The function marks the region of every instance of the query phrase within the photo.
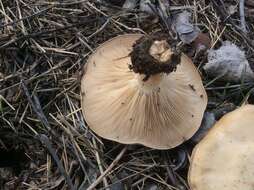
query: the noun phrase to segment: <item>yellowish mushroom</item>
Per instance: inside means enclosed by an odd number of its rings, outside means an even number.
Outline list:
[[[191,190],[254,190],[254,136],[253,138],[254,130],[254,105],[245,105],[229,113],[222,117],[201,141],[194,149],[191,160],[191,164],[188,175],[188,179]]]
[[[124,34],[116,37],[100,45],[88,60],[85,66],[81,82],[81,104],[84,117],[89,126],[95,133],[104,138],[126,144],[141,144],[148,147],[159,149],[167,149],[172,148],[182,143],[190,138],[196,132],[200,125],[207,102],[207,96],[200,76],[196,68],[191,61],[185,54],[177,55],[171,48],[166,38],[156,37],[152,38],[138,34]]]

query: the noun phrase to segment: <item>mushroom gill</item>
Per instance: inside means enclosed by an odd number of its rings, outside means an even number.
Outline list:
[[[84,68],[84,74],[81,81],[81,104],[84,117],[89,126],[95,133],[104,138],[126,144],[141,144],[148,147],[159,149],[169,149],[177,146],[188,139],[196,132],[200,125],[207,102],[207,96],[200,75],[190,59],[186,55],[176,53],[171,49],[170,45],[165,38],[152,38],[144,36],[140,34],[124,34],[107,41],[98,47],[94,53],[90,56]]]

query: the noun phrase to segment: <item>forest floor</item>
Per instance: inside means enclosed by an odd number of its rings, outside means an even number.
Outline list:
[[[91,189],[91,185],[96,185],[95,189],[111,189],[115,190],[130,189],[137,189],[154,190],[158,189],[185,190],[189,189],[187,178],[190,156],[195,143],[191,139],[174,149],[166,150],[157,150],[139,145],[133,145],[129,146],[103,139],[92,132],[83,117],[80,102],[80,80],[83,68],[89,55],[102,43],[120,34],[133,33],[152,34],[150,33],[167,30],[163,20],[158,15],[142,11],[139,6],[129,9],[122,8],[123,1],[69,0],[0,0],[0,189],[6,190],[27,189],[34,190],[45,189]],[[221,1],[217,0],[171,0],[169,8],[169,16],[187,9],[192,14],[191,19],[193,25],[197,26],[204,37],[198,42],[205,45],[209,44],[207,48],[219,48],[224,41],[230,41],[242,49],[245,53],[250,65],[254,65],[254,4],[252,0],[246,0],[243,8],[244,12],[239,11],[241,6],[238,0]],[[203,71],[203,66],[207,61],[207,52],[196,53],[195,43],[185,44],[185,51],[200,71],[205,88],[209,99],[206,111],[215,114],[216,121],[225,113],[246,102],[254,103],[254,82],[230,82],[217,80],[221,77],[210,77]]]

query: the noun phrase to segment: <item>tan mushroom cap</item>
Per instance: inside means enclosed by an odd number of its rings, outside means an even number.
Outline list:
[[[192,190],[254,190],[254,136],[253,138],[254,130],[254,105],[245,105],[229,113],[222,117],[208,133],[206,137],[196,146],[192,154],[191,163],[188,176],[189,183]]]
[[[139,39],[142,35],[138,34],[128,34],[118,36],[110,40],[99,46],[91,56],[86,64],[84,74],[82,78],[81,85],[82,108],[85,119],[89,126],[95,133],[104,138],[126,144],[141,144],[148,147],[159,149],[167,149],[175,147],[191,137],[196,132],[200,125],[207,102],[207,96],[198,71],[187,56],[183,55],[176,71],[169,74],[159,74],[152,76],[145,82],[142,81],[142,76],[130,70],[128,66],[131,62],[129,54],[135,41]]]

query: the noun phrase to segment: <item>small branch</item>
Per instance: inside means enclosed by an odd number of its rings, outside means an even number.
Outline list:
[[[224,23],[227,21],[227,22],[233,26],[232,29],[238,35],[243,39],[252,51],[254,51],[254,44],[253,40],[250,39],[236,23],[231,19],[229,15],[225,14],[227,13],[225,6],[223,2],[223,0],[220,0],[220,3],[219,0],[211,0],[212,3],[215,9],[221,16]]]
[[[49,131],[53,133],[53,132],[47,119],[41,108],[41,105],[37,96],[34,95],[33,98],[31,96],[23,80],[21,80],[21,86],[24,92],[27,97],[28,101],[30,104],[33,110],[42,123],[47,129]],[[70,190],[75,190],[75,188],[72,183],[70,178],[65,171],[63,166],[55,152],[47,136],[45,135],[38,135],[41,143],[46,145],[47,148],[57,165],[61,173],[65,178],[66,181],[70,188]]]
[[[239,10],[240,16],[241,28],[244,33],[247,33],[246,24],[245,15],[244,8],[245,0],[239,0]]]
[[[164,157],[164,163],[166,167],[166,169],[168,173],[168,174],[169,179],[174,187],[175,185],[176,187],[177,183],[174,173],[173,168],[172,170],[171,166],[168,165],[168,158],[165,152],[162,152],[162,153]]]
[[[87,190],[91,190],[95,189],[95,188],[103,179],[113,168],[119,161],[122,157],[126,151],[127,150],[127,146],[125,146],[122,150],[117,156],[115,159],[110,165],[97,179],[97,180],[92,183],[87,189]]]
[[[96,142],[94,138],[92,138],[93,143],[96,150],[95,151],[96,160],[101,174],[103,174],[104,170],[103,172],[103,169],[99,153],[97,150],[98,150],[98,147]],[[104,185],[106,188],[106,190],[108,190],[110,189],[106,187],[108,187],[108,183],[106,177],[103,177],[103,181]]]
[[[45,115],[42,110],[41,105],[37,97],[37,96],[34,95],[33,98],[33,100],[23,80],[21,80],[20,85],[21,83],[21,87],[27,98],[27,99],[31,106],[33,110],[36,114],[37,116],[41,121],[44,126],[50,131],[51,131],[51,128],[47,119]]]
[[[64,168],[61,162],[55,152],[56,152],[52,146],[47,136],[45,135],[39,135],[39,138],[42,143],[45,144],[48,150],[56,163],[59,170],[63,176],[64,176],[67,183],[70,189],[71,190],[76,190],[76,189],[72,183],[72,182],[69,176],[64,169]]]
[[[5,43],[0,42],[0,50],[5,48],[5,47],[10,45],[11,44],[15,43],[19,41],[26,40],[32,38],[40,37],[40,38],[51,33],[58,32],[79,26],[86,25],[90,22],[94,22],[98,20],[98,18],[93,18],[95,19],[89,19],[81,21],[77,23],[67,25],[63,27],[58,27],[53,29],[43,30],[37,32],[29,33],[25,35],[19,35],[12,39],[12,36],[10,35],[6,37],[11,39],[9,41]]]
[[[54,7],[52,6],[51,6],[47,8],[37,12],[31,15],[24,17],[21,18],[16,20],[15,21],[0,25],[0,29],[1,29],[7,26],[13,26],[18,23],[24,20],[27,20],[33,18],[42,14],[48,11]]]

